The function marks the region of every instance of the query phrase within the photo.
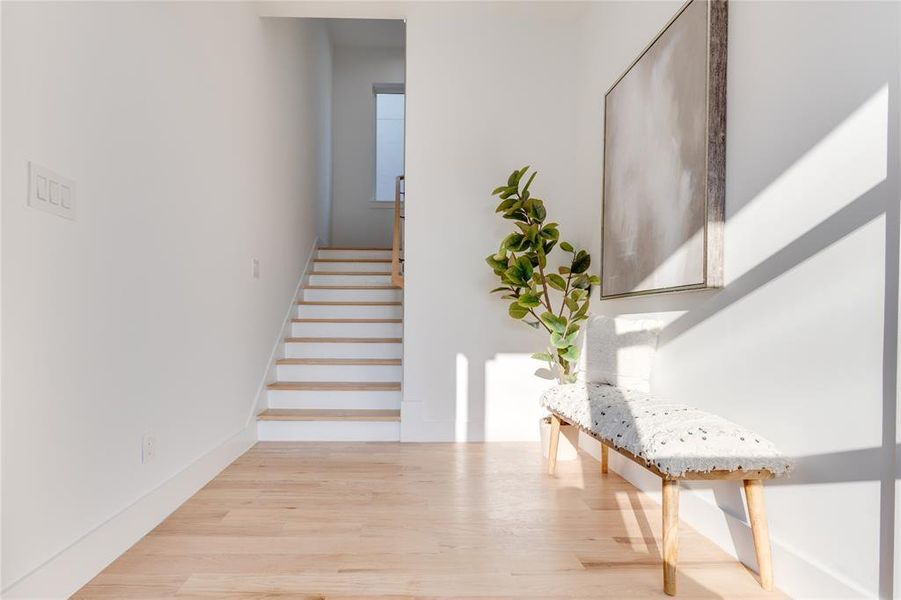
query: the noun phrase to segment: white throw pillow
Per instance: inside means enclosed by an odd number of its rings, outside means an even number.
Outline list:
[[[588,319],[583,350],[584,364],[586,382],[604,383],[628,389],[649,392],[652,368],[661,324],[653,320],[636,320],[603,316],[595,316]]]

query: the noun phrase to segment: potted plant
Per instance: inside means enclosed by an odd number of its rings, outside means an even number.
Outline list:
[[[490,291],[509,301],[508,313],[511,318],[519,320],[536,329],[543,328],[548,335],[549,344],[545,352],[537,352],[531,356],[548,364],[547,369],[539,369],[535,374],[556,379],[562,385],[576,382],[579,351],[577,340],[583,322],[588,319],[591,286],[601,283],[597,276],[587,274],[592,260],[586,250],[576,249],[566,241],[560,242],[558,223],[546,222],[547,211],[543,200],[531,194],[530,188],[536,177],[537,170],[525,178],[530,166],[511,172],[505,184],[495,188],[491,195],[501,199],[495,211],[512,222],[516,229],[502,240],[497,252],[487,257],[486,261],[502,284]],[[567,263],[554,269],[549,266],[548,257],[556,247],[568,254]]]

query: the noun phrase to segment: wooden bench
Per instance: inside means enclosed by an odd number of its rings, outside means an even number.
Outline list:
[[[662,479],[663,565],[664,593],[676,595],[676,570],[678,550],[678,520],[679,482],[697,480],[730,480],[743,482],[759,572],[760,584],[766,591],[773,588],[772,561],[763,492],[763,481],[784,474],[792,464],[767,441],[753,433],[716,416],[681,405],[659,400],[646,393],[621,389],[605,384],[573,384],[557,386],[543,395],[542,404],[551,412],[551,429],[547,468],[550,475],[554,475],[561,424],[574,425],[601,444],[601,474],[607,474],[609,448],[649,470]],[[736,452],[716,454],[717,441],[728,440]],[[670,454],[662,450],[667,443],[678,447]],[[699,451],[697,459],[692,458],[691,451]],[[695,461],[701,468],[692,467]]]

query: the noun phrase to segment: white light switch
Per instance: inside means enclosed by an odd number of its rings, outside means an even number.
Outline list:
[[[69,219],[75,220],[76,214],[75,182],[53,172],[46,168],[31,162],[29,166],[29,184],[28,205],[34,208]]]
[[[260,260],[257,258],[252,258],[252,276],[255,280],[260,278]]]

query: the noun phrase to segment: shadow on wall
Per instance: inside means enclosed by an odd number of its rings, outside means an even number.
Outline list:
[[[879,219],[884,219],[884,273],[882,351],[881,445],[865,449],[795,457],[797,467],[790,479],[774,481],[767,485],[788,486],[867,481],[880,482],[879,595],[890,598],[895,590],[894,570],[895,487],[898,476],[898,447],[896,440],[897,369],[898,365],[899,227],[901,216],[897,194],[897,174],[889,174],[889,165],[898,165],[898,149],[890,144],[891,132],[898,130],[898,90],[887,83],[878,87],[861,105],[764,188],[751,195],[752,199],[734,206],[732,197],[728,198],[727,243],[743,249],[750,247],[750,259],[739,265],[730,256],[728,284],[723,288],[689,296],[651,297],[612,301],[604,306],[605,313],[621,315],[648,312],[680,312],[661,332],[658,346],[664,348],[863,227]],[[712,487],[718,506],[735,516],[735,507],[741,504],[740,492],[721,485],[692,483],[690,487]],[[769,238],[786,242],[777,252],[767,255],[754,255],[758,247],[749,235],[765,226]],[[730,525],[734,545],[742,561],[753,565],[753,548],[745,532],[738,532]],[[810,228],[797,232],[772,219],[780,213],[800,218]],[[786,198],[798,198],[799,204],[786,206]]]

